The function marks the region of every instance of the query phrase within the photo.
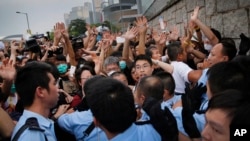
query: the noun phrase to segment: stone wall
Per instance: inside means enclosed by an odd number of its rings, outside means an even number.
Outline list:
[[[237,46],[239,45],[240,39],[239,37],[240,33],[244,33],[246,36],[250,37],[250,0],[181,0],[170,7],[165,9],[164,11],[160,13],[168,23],[168,29],[175,25],[180,29],[180,33],[182,36],[184,32],[183,29],[184,25],[190,18],[191,13],[192,13],[195,6],[200,6],[199,17],[200,20],[207,25],[216,29],[221,32],[222,37],[229,37],[233,38],[236,42]],[[151,25],[157,26],[158,22],[158,16],[150,21]]]

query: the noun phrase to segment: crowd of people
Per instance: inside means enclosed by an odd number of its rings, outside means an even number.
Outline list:
[[[6,42],[0,48],[0,57],[1,63],[0,72],[1,82],[0,100],[1,104],[0,111],[0,140],[28,140],[33,139],[41,141],[67,140],[88,141],[98,140],[103,141],[189,141],[193,140],[224,141],[234,140],[230,136],[230,128],[250,125],[248,118],[250,114],[250,95],[249,91],[250,77],[250,59],[249,55],[250,39],[240,32],[241,43],[237,48],[233,39],[222,37],[219,31],[204,24],[198,17],[200,7],[195,7],[187,26],[183,27],[185,31],[184,35],[179,35],[179,29],[174,27],[169,31],[154,27],[149,27],[146,17],[138,17],[133,25],[121,34],[113,33],[108,29],[99,31],[93,26],[87,25],[85,35],[77,38],[71,38],[64,24],[59,22],[54,25],[54,36],[52,40],[47,36],[20,42],[16,41]],[[164,22],[164,29],[167,29],[167,22]]]

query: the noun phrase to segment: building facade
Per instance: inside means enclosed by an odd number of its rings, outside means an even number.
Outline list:
[[[133,17],[138,14],[137,9],[138,8],[134,8],[136,4],[136,1],[134,0],[108,0],[106,7],[103,7],[103,16],[104,20],[108,21],[117,26],[123,31],[126,30],[130,23],[134,21],[135,19],[130,18],[131,16]]]
[[[199,18],[202,22],[211,27],[216,29],[221,32],[222,37],[229,37],[234,39],[238,48],[240,41],[239,35],[243,32],[246,36],[250,37],[250,0],[142,0],[143,10],[143,14],[149,19],[149,23],[154,26],[158,26],[158,17],[162,15],[167,22],[167,26],[170,30],[175,24],[180,30],[180,36],[184,34],[184,26],[190,19],[192,13],[195,6],[200,6]]]

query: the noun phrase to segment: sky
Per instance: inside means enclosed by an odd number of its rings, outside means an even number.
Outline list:
[[[91,2],[91,0],[0,0],[0,37],[5,36],[17,34],[26,34],[26,32],[28,28],[28,26],[25,14],[18,14],[15,12],[19,11],[24,13],[28,13],[29,24],[32,34],[36,34],[45,33],[52,30],[56,22],[64,22],[64,13],[69,13],[73,7],[78,6],[83,6],[85,1],[86,2]]]

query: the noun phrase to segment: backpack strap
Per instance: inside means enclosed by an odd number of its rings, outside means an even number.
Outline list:
[[[83,133],[83,138],[88,137],[86,136],[90,136],[89,135],[95,127],[94,123],[93,121]]]
[[[17,132],[13,138],[12,141],[18,141],[18,139],[24,131],[28,128],[30,130],[42,132],[43,132],[43,134],[45,130],[40,128],[37,120],[35,117],[31,117],[27,119],[25,123]],[[45,140],[45,141],[49,141],[48,140],[45,134],[44,133]]]

